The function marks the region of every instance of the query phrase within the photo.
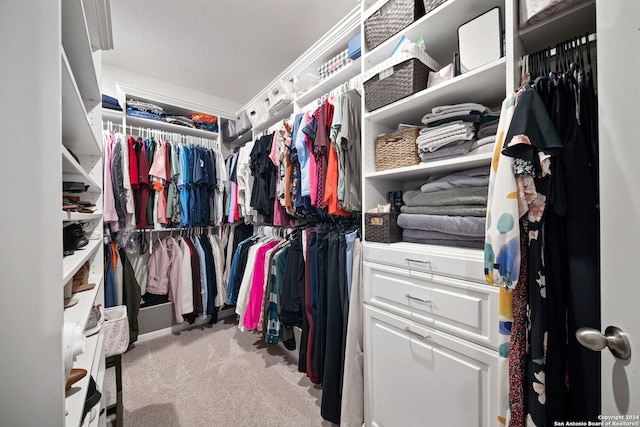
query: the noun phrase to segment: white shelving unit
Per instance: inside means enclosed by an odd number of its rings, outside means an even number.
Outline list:
[[[79,302],[63,311],[64,322],[78,322],[84,326],[94,304],[104,304],[103,242],[101,237],[102,221],[102,144],[98,136],[100,132],[101,100],[99,81],[101,54],[93,49],[89,34],[96,33],[89,30],[83,0],[61,0],[61,10],[62,18],[60,55],[61,59],[62,136],[60,149],[62,178],[66,181],[78,181],[88,185],[88,191],[80,193],[68,193],[95,204],[95,213],[62,212],[60,227],[66,226],[73,222],[82,224],[85,235],[90,240],[87,245],[62,259],[62,276],[60,282],[66,295],[71,294],[73,277],[85,263],[89,263],[90,273],[89,282],[96,285],[93,289],[70,295]],[[90,378],[94,377],[99,391],[103,391],[104,365],[104,334],[101,332],[87,339],[84,353],[76,358],[72,367],[86,369],[88,374],[65,392],[64,407],[67,413],[63,421],[64,425],[74,427],[82,425],[82,415]],[[104,425],[105,417],[97,417],[96,425]],[[60,421],[51,422],[60,426]],[[91,23],[96,24],[96,20],[92,18]]]

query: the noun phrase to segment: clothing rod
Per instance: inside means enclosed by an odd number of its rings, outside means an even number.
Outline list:
[[[579,39],[580,43],[584,45],[589,42],[596,42],[597,39],[596,34],[597,33],[593,33],[588,35],[588,42],[585,36],[583,36]],[[522,68],[525,64],[525,59],[528,55],[519,58],[518,65]],[[556,55],[556,48],[554,47],[549,50],[550,57],[552,57]],[[572,40],[566,40],[563,42],[567,42]]]

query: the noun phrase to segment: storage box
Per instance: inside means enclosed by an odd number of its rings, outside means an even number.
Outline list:
[[[251,105],[247,109],[247,114],[251,123],[253,128],[256,128],[263,124],[267,122],[270,117],[269,108],[269,104],[268,99],[258,101]]]
[[[251,129],[251,123],[249,119],[248,115],[246,111],[242,111],[235,119],[235,136],[241,135],[248,130]]]
[[[364,23],[365,39],[366,45],[370,51],[420,18],[425,15],[425,10],[423,0],[390,0],[366,19]]]
[[[542,21],[564,10],[569,9],[585,1],[583,0],[519,0],[519,27],[524,28],[537,22]]]
[[[349,52],[348,48],[347,48],[331,59],[319,67],[318,70],[319,77],[321,81],[329,77],[342,69],[347,66],[353,61],[349,57]]]
[[[348,54],[350,59],[354,60],[360,57],[361,55],[361,34],[358,34],[358,35],[351,39],[348,43]]]
[[[380,171],[397,168],[416,165],[420,163],[416,141],[421,128],[410,128],[378,136],[375,143],[375,160],[376,170]]]
[[[397,224],[397,220],[399,213],[389,212],[391,213],[365,213],[365,241],[388,243],[401,242],[402,230]]]
[[[233,140],[236,136],[237,135],[236,130],[236,124],[235,120],[228,120],[222,123],[222,131],[223,141],[226,142]]]
[[[270,89],[268,94],[269,104],[269,113],[272,115],[279,111],[288,105],[293,101],[293,81],[283,81],[278,82]]]

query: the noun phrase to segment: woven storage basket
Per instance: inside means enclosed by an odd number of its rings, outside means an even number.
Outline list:
[[[375,158],[376,170],[380,171],[402,167],[416,165],[420,163],[420,159],[418,155],[416,141],[420,131],[420,128],[410,128],[383,135],[376,138],[375,149]]]
[[[128,349],[130,337],[129,330],[129,326],[126,306],[122,305],[108,308],[107,307],[104,311],[105,320],[103,324],[105,343],[105,356],[108,357],[124,353]]]
[[[427,88],[427,84],[429,72],[433,70],[416,58],[411,58],[393,66],[393,73],[387,77],[381,79],[379,74],[372,77],[363,83],[365,94],[365,105],[368,111],[372,111],[379,108],[421,91]]]
[[[424,5],[422,0],[390,0],[365,20],[364,25],[366,46],[370,51],[414,22],[425,14]]]
[[[388,243],[392,243],[401,241],[402,232],[400,227],[397,224],[397,220],[399,213],[395,212],[389,213],[365,213],[365,241]]]
[[[425,11],[425,14],[429,13],[429,12],[447,1],[448,0],[423,0],[424,7]]]

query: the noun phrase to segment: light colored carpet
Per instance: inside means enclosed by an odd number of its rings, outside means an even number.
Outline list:
[[[267,346],[258,334],[239,331],[234,317],[227,317],[215,325],[196,328],[138,343],[122,356],[124,416],[124,426],[138,427],[217,426],[226,427],[271,426],[278,427],[335,426],[320,417],[321,387],[312,384],[304,373],[297,372],[297,365],[281,346]],[[105,378],[105,391],[108,404],[115,402],[115,382],[114,369],[108,369]]]

